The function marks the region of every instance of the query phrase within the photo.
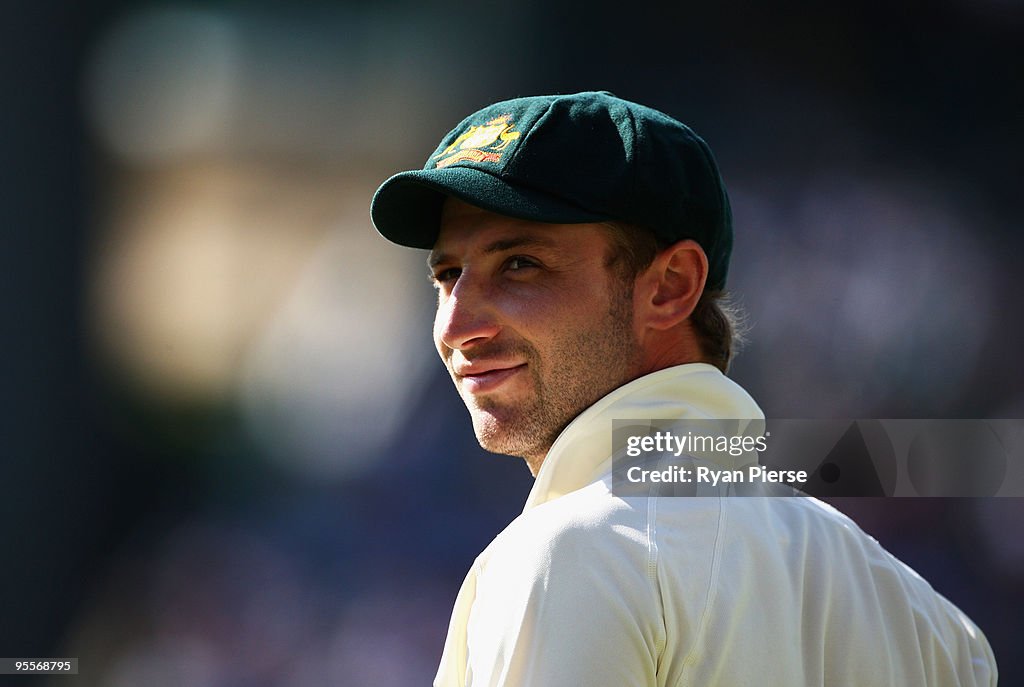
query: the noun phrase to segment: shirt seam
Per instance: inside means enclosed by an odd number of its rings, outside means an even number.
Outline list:
[[[719,514],[714,543],[711,569],[708,580],[708,586],[705,596],[704,607],[692,647],[682,662],[681,675],[675,687],[686,687],[689,683],[689,669],[697,662],[697,656],[700,652],[711,616],[711,608],[715,601],[718,587],[717,582],[720,570],[723,546],[724,532],[726,525],[726,515],[723,498],[718,499]]]
[[[657,510],[658,498],[648,497],[647,537],[648,541],[648,561],[647,572],[653,588],[658,598],[658,606],[661,610],[660,618],[661,622],[658,635],[655,639],[654,653],[655,665],[655,675],[660,670],[664,657],[667,641],[667,626],[664,608],[664,602],[658,570],[660,560],[657,539]]]

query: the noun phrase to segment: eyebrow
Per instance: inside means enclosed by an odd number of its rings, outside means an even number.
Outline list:
[[[530,235],[496,240],[486,245],[482,250],[482,254],[487,255],[523,247],[553,247],[557,245],[556,241],[546,236]],[[452,257],[445,253],[436,254],[432,252],[428,257],[427,263],[428,267],[433,268],[440,264],[452,261]]]

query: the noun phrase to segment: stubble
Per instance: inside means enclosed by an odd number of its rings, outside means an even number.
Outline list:
[[[462,394],[471,414],[475,433],[481,446],[490,452],[524,457],[535,475],[556,439],[570,422],[588,407],[616,388],[635,378],[640,357],[638,344],[632,329],[632,293],[622,285],[615,284],[611,291],[609,308],[603,319],[571,331],[559,332],[549,340],[543,353],[526,341],[501,344],[477,352],[482,357],[525,360],[530,378],[528,398],[514,401],[502,398],[500,394],[477,397]]]

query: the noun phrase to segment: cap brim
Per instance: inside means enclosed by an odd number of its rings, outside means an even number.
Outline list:
[[[516,218],[549,223],[581,223],[603,221],[611,218],[584,210],[563,199],[525,187],[511,184],[485,171],[468,167],[448,167],[444,168],[409,171],[396,174],[383,183],[374,195],[371,205],[371,218],[378,232],[392,242],[409,247],[431,249],[438,238],[441,211],[445,198],[451,196],[489,211]]]

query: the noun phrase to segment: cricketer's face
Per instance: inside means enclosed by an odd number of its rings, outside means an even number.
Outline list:
[[[611,246],[606,230],[598,224],[556,225],[509,218],[449,198],[444,205],[439,237],[429,257],[430,270],[439,295],[434,330],[435,345],[472,417],[475,433],[483,448],[494,452],[525,457],[534,474],[561,430],[583,410],[614,389],[639,375],[640,357],[633,324],[632,293],[608,265]]]

